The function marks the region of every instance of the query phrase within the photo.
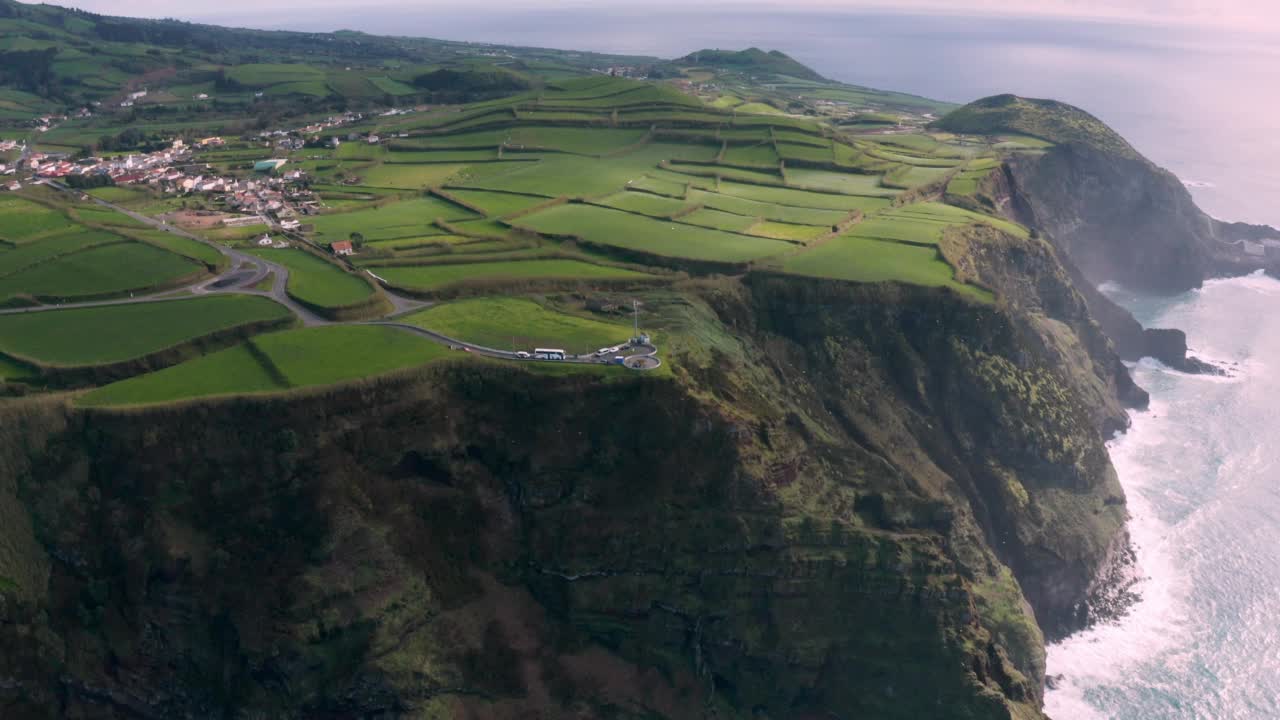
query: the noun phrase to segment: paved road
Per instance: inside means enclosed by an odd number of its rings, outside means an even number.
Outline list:
[[[290,271],[284,266],[250,254],[214,243],[180,228],[91,196],[92,201],[157,229],[208,245],[230,259],[227,269],[215,276],[189,286],[135,297],[0,310],[0,315],[30,313],[73,308],[105,306],[186,299],[221,293],[247,294],[268,297],[283,305],[300,318],[304,326],[337,324],[314,313],[291,298],[286,290]],[[482,356],[508,360],[533,360],[517,356],[516,352],[489,348],[453,338],[407,323],[396,322],[394,318],[430,306],[434,303],[400,296],[383,288],[394,309],[387,319],[361,322],[357,324],[378,325],[400,329],[455,348],[464,348]],[[607,359],[589,355],[568,355],[562,362],[585,364],[600,364]],[[658,349],[651,345],[636,345],[618,352],[630,351],[629,356],[655,356]],[[80,192],[55,181],[47,181],[50,187],[79,196]],[[266,291],[253,288],[269,274],[273,277],[272,287]],[[372,272],[365,270],[374,280],[379,279]]]
[[[413,333],[453,348],[464,348],[475,354],[504,360],[534,360],[530,358],[521,358],[513,351],[494,349],[454,338],[414,325],[392,321],[383,320],[381,321],[368,321],[362,324],[392,327]],[[582,364],[610,364],[613,353],[606,357],[598,357],[592,353],[584,355],[567,355],[564,361],[548,361]],[[625,354],[629,357],[642,356],[655,356],[658,348],[648,344],[622,347],[617,354]]]

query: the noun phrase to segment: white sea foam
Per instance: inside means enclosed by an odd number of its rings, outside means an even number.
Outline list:
[[[1132,414],[1132,427],[1107,445],[1125,489],[1130,513],[1128,528],[1134,546],[1140,578],[1133,589],[1141,598],[1122,618],[1096,626],[1049,647],[1047,674],[1059,677],[1057,688],[1046,694],[1046,711],[1051,717],[1078,720],[1107,717],[1086,699],[1088,690],[1129,673],[1132,668],[1159,657],[1162,662],[1183,662],[1176,649],[1183,645],[1190,631],[1185,604],[1186,578],[1171,550],[1171,534],[1176,531],[1159,518],[1147,494],[1160,492],[1159,475],[1148,466],[1148,454],[1163,443],[1168,425],[1178,420],[1170,416],[1168,407],[1154,399],[1149,411]]]
[[[1149,358],[1129,365],[1138,383],[1153,393],[1150,410],[1132,415],[1133,427],[1107,445],[1127,496],[1131,516],[1128,526],[1137,555],[1139,600],[1124,616],[1050,646],[1047,667],[1057,686],[1046,694],[1046,713],[1058,720],[1190,720],[1194,719],[1249,720],[1280,717],[1280,638],[1273,621],[1280,613],[1280,489],[1273,480],[1280,475],[1280,427],[1273,423],[1270,399],[1280,393],[1280,378],[1270,370],[1271,358],[1280,355],[1280,318],[1270,297],[1280,295],[1280,280],[1256,272],[1248,276],[1208,281],[1200,289],[1153,306],[1151,298],[1125,298],[1146,309],[1153,325],[1186,329],[1195,356],[1227,368],[1232,377],[1185,375]]]

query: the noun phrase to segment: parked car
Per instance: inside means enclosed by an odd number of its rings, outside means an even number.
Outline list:
[[[527,359],[531,357],[530,353],[525,351],[516,351],[516,357],[522,359]]]

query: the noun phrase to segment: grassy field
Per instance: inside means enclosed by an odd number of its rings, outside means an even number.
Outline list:
[[[169,368],[110,384],[86,394],[79,399],[79,404],[86,406],[103,406],[158,403],[197,397],[277,391],[286,389],[259,361],[247,344],[235,347],[195,359]]]
[[[864,221],[852,227],[851,234],[862,237],[927,245],[935,245],[940,241],[942,232],[948,224],[921,219],[885,217],[876,217]]]
[[[678,222],[709,228],[734,232],[744,233],[758,222],[759,218],[740,215],[704,207],[679,218]]]
[[[792,160],[821,163],[832,163],[834,156],[830,146],[820,147],[814,145],[785,143],[777,143],[779,155],[785,160]]]
[[[475,213],[462,207],[435,197],[420,197],[361,210],[341,213],[327,213],[309,219],[314,226],[318,242],[327,243],[348,239],[352,232],[359,232],[369,241],[391,239],[421,235],[437,219],[455,221],[477,218]]]
[[[689,204],[684,201],[640,192],[621,192],[607,197],[599,201],[600,204],[616,209],[662,218],[669,217],[685,208]]]
[[[520,298],[479,298],[442,304],[405,317],[402,321],[460,340],[495,349],[530,350],[536,347],[559,347],[575,354],[584,354],[605,346],[616,345],[631,336],[630,326],[571,315],[555,311],[531,300]]]
[[[738,105],[734,108],[735,112],[759,114],[779,115],[783,114],[781,111],[769,104],[761,102],[751,102]]]
[[[690,201],[701,204],[709,208],[751,217],[755,217],[790,223],[829,226],[835,225],[848,218],[849,212],[845,211],[804,208],[758,201],[706,191],[695,190],[690,193]]]
[[[120,204],[126,204],[148,198],[149,194],[142,190],[121,186],[105,186],[107,187],[96,188],[86,191],[90,196],[110,202]]]
[[[890,201],[883,198],[817,193],[787,188],[769,187],[728,182],[721,182],[719,189],[720,194],[761,202],[806,208],[849,211],[856,210],[867,212],[882,209],[889,206]]]
[[[286,308],[266,298],[250,296],[220,295],[193,299],[84,308],[0,316],[0,351],[28,358],[49,365],[85,365],[117,362],[143,356],[222,330],[254,322],[282,319],[290,315]]]
[[[7,277],[26,268],[51,261],[59,257],[100,245],[124,242],[126,238],[104,231],[78,231],[74,230],[55,235],[35,242],[29,242],[11,249],[0,250],[0,277]]]
[[[775,239],[802,242],[807,242],[815,239],[830,232],[831,228],[818,226],[802,225],[765,221],[754,225],[749,230],[750,234]]]
[[[432,290],[467,281],[491,281],[541,279],[595,280],[636,279],[650,277],[643,273],[612,267],[565,259],[536,260],[388,267],[376,268],[377,274],[392,284],[414,290]]]
[[[337,266],[302,250],[292,249],[252,250],[253,254],[289,268],[288,293],[299,300],[321,307],[336,308],[354,305],[368,300],[374,293],[374,288],[362,278],[344,271]]]
[[[498,159],[498,151],[494,149],[476,149],[474,150],[441,150],[413,151],[399,150],[383,155],[381,159],[386,163],[397,164],[446,163],[461,164],[485,161],[494,161]]]
[[[322,71],[309,65],[299,64],[261,64],[247,64],[235,66],[228,71],[228,76],[240,84],[251,87],[265,87],[280,84],[321,80],[324,76]]]
[[[421,365],[449,356],[450,352],[443,346],[401,330],[383,327],[347,325],[299,329],[262,335],[244,344],[156,372],[111,384],[82,396],[78,403],[87,406],[108,406],[159,403],[198,397],[260,393],[327,384],[368,377],[403,368]]]
[[[262,335],[252,341],[275,365],[291,387],[302,387],[327,384],[376,375],[402,368],[423,364],[449,355],[448,349],[441,345],[406,332],[384,327],[344,325],[302,329]]]
[[[44,297],[74,299],[80,297],[117,295],[162,285],[201,269],[196,264],[184,257],[137,242],[129,242],[101,246],[61,257],[56,261],[35,265],[20,273],[0,278],[0,298],[23,294]]]
[[[508,146],[516,147],[520,146],[555,149],[564,152],[592,155],[601,155],[616,151],[639,142],[646,134],[644,130],[624,129],[519,126],[512,129],[507,139]]]
[[[936,249],[926,248],[853,236],[840,236],[806,252],[788,258],[784,265],[784,271],[795,274],[860,282],[875,282],[894,281],[927,286],[947,286],[974,297],[985,297],[985,293],[977,288],[959,283],[954,280],[952,268],[940,258]]]
[[[15,196],[0,197],[0,239],[19,244],[72,227],[74,223],[63,213],[27,199]]]
[[[858,195],[883,196],[892,196],[897,194],[897,190],[884,188],[880,184],[880,177],[875,175],[865,175],[804,168],[787,169],[787,182],[795,186]]]
[[[443,184],[467,166],[459,164],[438,164],[434,163],[412,164],[401,164],[383,163],[358,171],[363,185],[380,188],[416,190]]]
[[[771,144],[761,144],[749,146],[732,146],[727,149],[723,158],[723,162],[728,164],[777,167],[780,157]]]
[[[782,253],[788,248],[785,244],[762,238],[752,238],[703,228],[663,221],[605,208],[581,204],[566,204],[525,216],[516,221],[516,226],[543,233],[575,236],[594,243],[672,257],[730,262],[739,262]]]
[[[652,143],[620,156],[600,159],[577,156],[559,156],[549,157],[536,163],[519,163],[517,167],[493,176],[460,181],[458,185],[470,188],[529,193],[547,197],[568,196],[596,196],[623,189],[629,181],[637,180],[653,169],[663,160],[678,158],[710,161],[716,153],[716,148],[705,146]]]
[[[417,93],[417,89],[396,80],[386,77],[372,77],[368,80],[382,92],[395,96],[410,95]]]
[[[450,189],[449,193],[464,201],[482,209],[488,216],[497,217],[517,212],[547,201],[546,197],[476,190],[456,189]]]
[[[916,166],[902,166],[884,175],[882,182],[887,186],[908,189],[925,185],[939,180],[949,172],[949,168],[922,167]]]
[[[936,202],[923,202],[900,207],[883,214],[885,217],[914,218],[952,224],[966,224],[976,222],[985,223],[1010,234],[1023,239],[1029,238],[1029,232],[1021,225],[999,218]]]
[[[212,266],[216,266],[224,262],[224,256],[216,249],[208,244],[167,232],[155,230],[139,230],[130,232],[132,236],[142,239],[179,255],[199,261]]]
[[[646,176],[632,182],[631,188],[671,197],[683,197],[685,193],[686,183],[657,177]]]

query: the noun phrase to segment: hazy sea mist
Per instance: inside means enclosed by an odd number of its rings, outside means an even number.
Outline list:
[[[377,33],[672,57],[705,47],[740,48],[752,45],[783,50],[834,79],[960,103],[1002,92],[1058,99],[1085,107],[1119,131],[1142,152],[1189,183],[1203,209],[1222,219],[1280,224],[1280,147],[1276,119],[1280,101],[1273,88],[1280,73],[1280,36],[1049,19],[867,14],[797,9],[793,4],[785,11],[643,4],[633,8],[513,9],[500,11],[483,2],[471,7],[382,5],[376,2],[346,12],[325,8],[301,13],[264,7],[260,11],[219,14],[215,7],[204,9],[200,19],[228,24],[313,30],[354,29]]]

